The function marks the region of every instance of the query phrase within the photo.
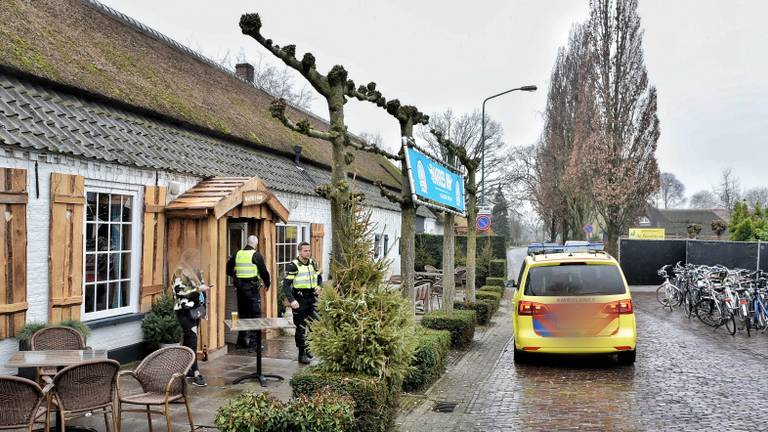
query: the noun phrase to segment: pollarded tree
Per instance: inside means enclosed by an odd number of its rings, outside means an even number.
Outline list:
[[[294,122],[286,116],[286,102],[280,98],[273,103],[271,109],[272,115],[280,120],[286,127],[310,137],[325,140],[332,144],[332,169],[331,184],[318,187],[316,193],[330,200],[332,225],[332,258],[337,261],[342,260],[341,247],[341,224],[349,210],[346,205],[349,201],[348,166],[353,161],[353,154],[347,150],[347,142],[350,141],[344,121],[344,106],[346,102],[345,93],[347,85],[347,72],[342,65],[335,65],[325,76],[316,69],[316,58],[310,53],[306,53],[301,60],[296,59],[296,45],[277,46],[271,39],[266,38],[261,34],[262,22],[259,14],[244,14],[240,20],[240,26],[243,33],[253,38],[289,67],[299,72],[326,101],[329,113],[330,130],[324,131],[312,128],[308,120]]]
[[[476,176],[481,161],[479,157],[474,157],[470,155],[466,146],[457,145],[450,139],[445,136],[443,131],[432,129],[431,132],[441,147],[445,149],[448,154],[456,157],[461,165],[465,168],[466,172],[465,186],[468,236],[467,237],[466,261],[467,273],[467,300],[471,302],[475,301],[476,276],[477,268],[477,248],[476,244],[477,232],[474,222],[477,216],[477,187]],[[453,303],[447,301],[444,303]]]
[[[401,229],[400,250],[401,260],[402,292],[413,304],[415,297],[415,241],[416,207],[413,201],[405,158],[405,147],[409,145],[415,145],[413,138],[413,129],[417,124],[426,125],[429,121],[429,117],[418,110],[414,105],[402,105],[398,99],[387,100],[376,88],[376,84],[372,82],[356,88],[354,82],[350,80],[346,88],[346,95],[362,101],[370,102],[385,110],[398,121],[403,144],[398,154],[392,154],[367,143],[365,149],[385,156],[400,163],[402,178],[401,192],[399,195],[391,192],[378,183],[382,195],[401,207]]]

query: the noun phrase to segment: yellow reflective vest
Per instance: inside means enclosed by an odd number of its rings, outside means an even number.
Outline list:
[[[298,270],[296,273],[289,273],[286,275],[286,279],[291,280],[293,289],[314,289],[317,285],[318,275],[319,273],[313,260],[311,258],[305,265],[297,258],[292,261]]]
[[[259,276],[259,272],[257,266],[253,262],[253,256],[257,251],[254,249],[245,249],[237,252],[235,259],[235,276],[240,279],[251,279]]]

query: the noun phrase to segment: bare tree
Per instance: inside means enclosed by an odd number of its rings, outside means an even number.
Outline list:
[[[587,169],[593,206],[605,225],[607,240],[606,250],[616,255],[619,235],[634,221],[658,188],[659,174],[655,153],[660,132],[657,111],[656,87],[649,85],[642,47],[643,32],[637,9],[637,0],[591,0],[590,5],[590,17],[587,23],[590,59],[588,63],[590,68],[588,87],[594,96],[594,105],[588,114],[589,122],[582,124],[585,128],[575,150],[576,159]]]
[[[701,190],[690,197],[689,201],[689,205],[691,208],[712,209],[719,207],[719,201],[716,195],[710,191],[706,190]]]
[[[258,53],[258,60],[250,62],[254,68],[254,85],[277,99],[285,99],[290,105],[308,110],[315,97],[311,90],[306,84],[298,88],[294,73],[288,66],[279,67],[268,61],[262,53]],[[234,59],[230,50],[226,50],[224,54],[215,57],[218,64],[228,70],[234,70],[236,63],[249,62],[242,47]]]
[[[383,187],[382,183],[376,183],[382,195],[392,202],[398,204],[401,209],[401,232],[400,247],[401,269],[401,290],[403,294],[414,306],[415,314],[415,242],[416,208],[412,198],[404,151],[406,146],[414,146],[413,132],[414,126],[429,124],[429,117],[421,112],[414,105],[403,105],[398,99],[386,100],[380,91],[376,90],[376,83],[372,82],[355,88],[355,84],[350,80],[346,85],[345,95],[363,101],[370,102],[383,109],[399,123],[402,141],[402,145],[398,154],[392,154],[371,144],[364,144],[362,149],[371,152],[383,155],[394,161],[399,161],[401,169],[401,193],[398,195]],[[451,287],[446,285],[444,279],[444,289],[447,293]]]
[[[741,200],[741,195],[740,182],[737,176],[733,172],[731,168],[726,168],[722,170],[720,182],[715,188],[715,195],[718,197],[723,208],[727,209],[729,213],[732,211],[736,203]]]
[[[478,111],[457,116],[451,109],[434,114],[431,120],[432,129],[428,135],[422,127],[421,136],[435,153],[440,154],[446,162],[452,164],[456,158],[466,174],[464,187],[466,195],[467,225],[466,265],[467,269],[467,300],[475,301],[476,275],[477,229],[474,222],[477,216],[477,207],[478,193],[477,176],[483,150],[481,143],[482,116]],[[503,132],[500,124],[486,118],[486,182],[493,184],[500,179],[504,160],[503,145]]]
[[[259,14],[244,14],[240,20],[240,27],[243,33],[250,36],[289,67],[299,72],[326,101],[330,120],[330,131],[314,129],[307,118],[296,123],[286,116],[287,103],[283,98],[272,101],[271,114],[290,129],[313,138],[322,139],[331,143],[332,153],[332,168],[331,183],[319,186],[315,192],[331,201],[332,237],[332,265],[345,262],[341,241],[342,226],[352,219],[350,207],[350,186],[348,182],[348,167],[355,157],[347,148],[357,146],[349,137],[344,120],[344,106],[347,101],[346,92],[348,85],[348,73],[342,65],[334,65],[325,76],[316,69],[316,60],[313,54],[306,52],[300,61],[296,56],[296,45],[288,45],[281,47],[274,44],[272,40],[264,37],[261,32],[262,22]]]
[[[378,148],[384,148],[384,139],[380,133],[362,132],[356,136],[363,141],[369,144]]]
[[[470,113],[457,114],[451,108],[439,113],[433,113],[430,117],[430,128],[420,128],[419,137],[428,143],[426,147],[434,153],[445,158],[447,150],[429,130],[433,129],[439,131],[456,146],[464,148],[468,158],[473,159],[480,159],[482,155],[481,135],[482,121],[482,115],[478,110]],[[495,190],[498,184],[504,182],[503,175],[503,169],[507,161],[506,144],[503,139],[504,132],[500,123],[486,116],[485,138],[486,142],[486,189]]]
[[[768,201],[768,188],[764,187],[758,187],[747,190],[744,194],[744,198],[750,206],[754,208],[756,203],[761,204],[764,208]]]
[[[682,182],[679,181],[673,173],[665,172],[660,174],[660,188],[657,197],[666,210],[667,208],[680,206],[685,203],[685,187]]]

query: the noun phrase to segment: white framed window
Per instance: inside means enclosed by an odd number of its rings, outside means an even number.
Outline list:
[[[84,321],[137,312],[139,286],[141,210],[139,188],[117,188],[86,183],[86,207],[84,225],[84,256],[82,317]]]
[[[381,235],[379,234],[375,234],[374,237],[374,242],[373,246],[374,258],[378,259],[381,255]]]
[[[298,255],[297,248],[299,243],[304,242],[310,242],[310,227],[308,223],[298,222],[289,222],[286,224],[277,224],[277,233],[276,250],[278,277],[280,281],[285,275],[285,267]]]

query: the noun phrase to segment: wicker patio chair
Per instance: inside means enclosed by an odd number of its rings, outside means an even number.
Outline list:
[[[152,429],[151,413],[163,415],[166,419],[168,432],[172,431],[172,425],[170,409],[170,404],[185,404],[190,430],[194,430],[194,425],[188,400],[186,379],[185,378],[195,359],[195,353],[189,348],[182,346],[173,346],[160,349],[147,356],[134,371],[124,371],[120,373],[120,377],[130,375],[141,385],[142,393],[130,395],[122,395],[118,380],[118,425],[121,423],[123,412],[141,412],[146,413],[150,432]],[[144,406],[143,408],[123,409],[123,404]],[[150,406],[162,406],[164,411],[152,410]]]
[[[39,330],[32,335],[30,346],[31,350],[35,351],[46,350],[79,350],[90,349],[86,346],[84,338],[80,332],[70,327],[60,326],[53,326]],[[41,379],[46,382],[51,382],[52,377],[57,373],[57,368],[53,367],[37,368],[36,373],[36,380],[41,383]]]
[[[43,423],[47,432],[49,431],[49,417],[45,402],[53,384],[48,385],[43,389],[35,382],[24,378],[13,376],[0,376],[0,420],[0,430],[25,428],[27,431],[31,432],[35,423]],[[46,417],[43,421],[38,420],[42,416]]]
[[[66,421],[76,418],[103,412],[106,430],[110,430],[108,418],[108,414],[111,414],[113,423],[119,432],[119,424],[116,419],[114,408],[116,392],[117,376],[121,365],[117,361],[104,359],[89,361],[75,365],[65,367],[54,376],[51,395],[48,399],[48,410],[57,409],[60,414],[58,418],[61,422],[57,429],[66,431]]]
[[[466,289],[467,268],[463,266],[460,266],[455,268],[454,273],[455,271],[455,279],[457,287],[461,284],[462,289]]]

